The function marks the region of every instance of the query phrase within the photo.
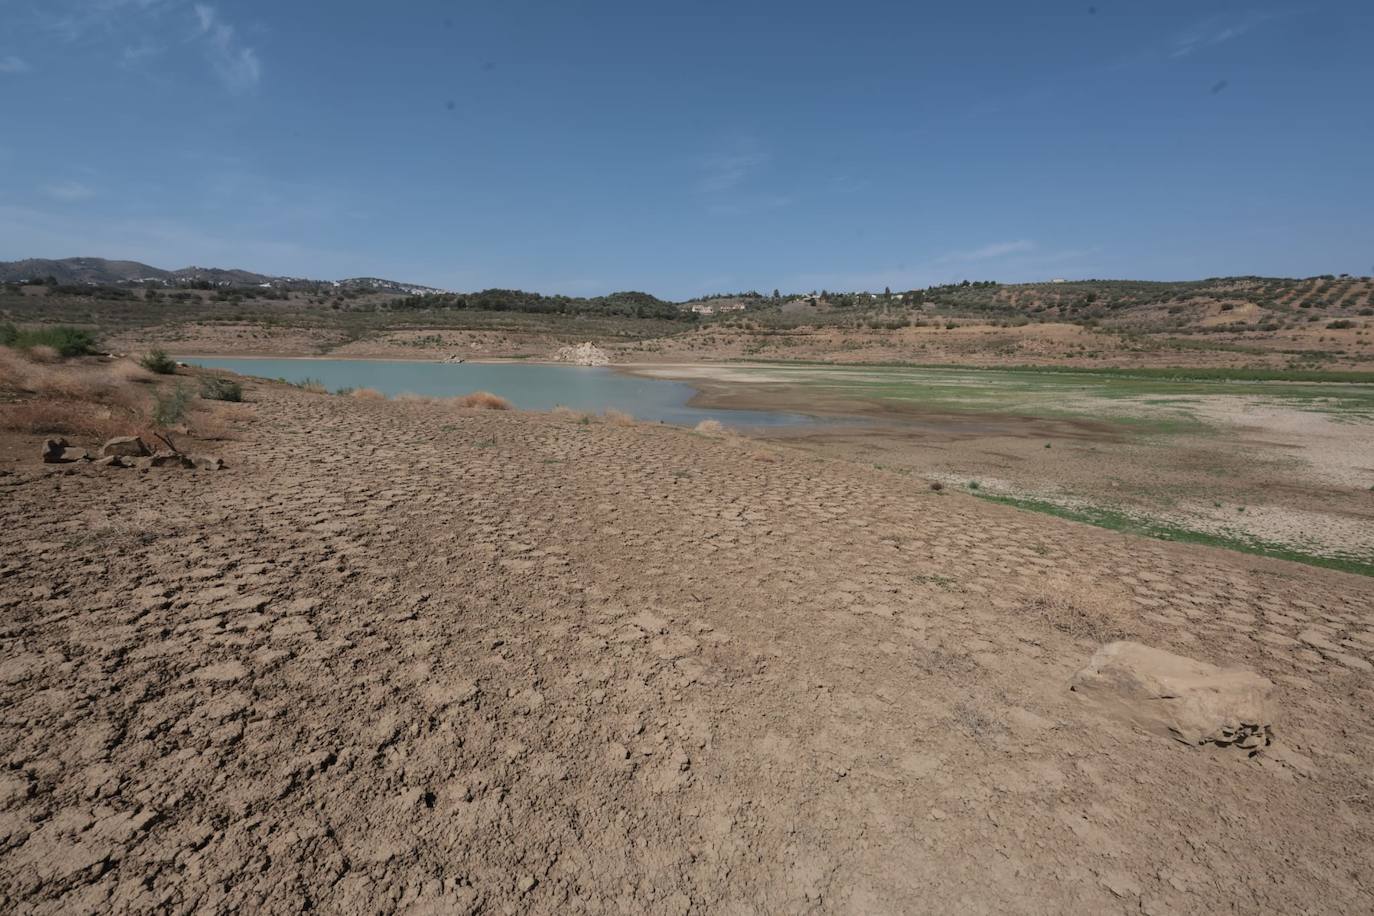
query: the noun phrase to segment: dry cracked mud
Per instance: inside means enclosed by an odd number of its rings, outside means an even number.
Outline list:
[[[659,427],[335,398],[255,382],[252,434],[227,448],[225,472],[41,466],[34,455],[0,476],[0,907],[10,913],[203,912],[1013,912],[1033,913],[1366,912],[1374,907],[1373,591],[1369,579],[1221,551],[1138,539],[922,488],[911,478],[790,450]],[[1277,744],[1262,756],[1179,746],[1098,718],[1068,691],[1069,679],[1102,641],[1123,635],[1194,658],[1253,669],[1278,684]]]

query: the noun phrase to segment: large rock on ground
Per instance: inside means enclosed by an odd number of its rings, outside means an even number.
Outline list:
[[[58,437],[45,440],[41,456],[44,463],[66,463],[87,460],[91,457],[85,449],[70,447],[64,438]]]
[[[151,454],[150,450],[139,436],[126,436],[111,439],[104,443],[101,450],[101,455],[105,457],[111,456],[128,457],[141,457]]]
[[[1133,642],[1122,641],[1102,646],[1084,669],[1074,676],[1071,689],[1105,713],[1151,733],[1192,745],[1211,743],[1236,746],[1254,751],[1268,744],[1272,736],[1273,707],[1271,698],[1274,686],[1269,680],[1246,670],[1226,669]]]

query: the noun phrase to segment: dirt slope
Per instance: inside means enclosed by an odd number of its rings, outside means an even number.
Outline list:
[[[222,473],[43,468],[23,450],[0,484],[0,909],[9,912],[619,912],[1359,912],[1374,906],[1371,694],[1374,588],[1361,578],[1205,549],[1134,539],[918,488],[908,477],[663,428],[357,401],[252,384],[258,418]],[[1095,718],[1066,689],[1099,640],[1123,634],[1200,659],[1254,668],[1280,685],[1280,743],[1269,758],[1184,748]]]

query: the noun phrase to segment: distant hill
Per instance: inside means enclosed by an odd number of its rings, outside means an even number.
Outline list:
[[[158,284],[169,286],[206,284],[218,288],[253,287],[271,286],[286,289],[312,289],[327,287],[412,295],[438,294],[446,291],[421,285],[371,277],[333,281],[265,275],[243,270],[191,266],[177,270],[166,270],[138,262],[89,257],[61,259],[29,259],[0,263],[0,282],[43,282],[50,278],[63,285],[121,286]]]

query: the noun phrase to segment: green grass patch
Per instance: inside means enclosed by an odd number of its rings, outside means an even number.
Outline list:
[[[1070,508],[1042,500],[979,493],[972,494],[988,501],[1084,523],[1111,530],[1164,540],[1205,545],[1368,576],[1374,576],[1374,557],[1364,558],[1334,557],[1309,553],[1281,544],[1238,535],[1218,535],[1141,519],[1120,511],[1099,507]]]
[[[40,346],[52,348],[65,358],[96,353],[95,337],[92,332],[73,327],[63,326],[24,330],[17,329],[13,324],[0,324],[0,345],[22,350],[29,350]]]

